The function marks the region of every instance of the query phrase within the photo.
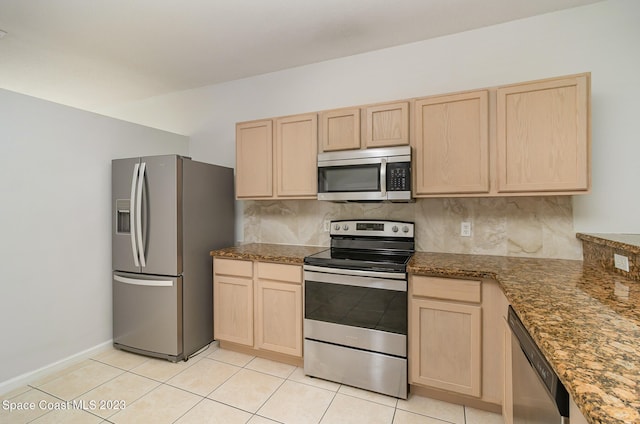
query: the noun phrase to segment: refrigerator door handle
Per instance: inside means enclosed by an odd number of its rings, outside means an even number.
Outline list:
[[[137,267],[141,266],[138,257],[139,257],[135,234],[136,214],[135,202],[136,198],[136,184],[138,177],[139,169],[139,165],[137,162],[134,167],[131,184],[130,205],[130,233],[132,252],[135,266]]]
[[[145,286],[162,287],[173,287],[173,280],[144,280],[129,278],[121,276],[115,275],[113,280],[123,283],[133,285]]]
[[[142,162],[140,166],[138,178],[137,196],[136,201],[136,234],[138,242],[139,255],[140,265],[145,268],[146,265],[144,243],[142,231],[142,200],[143,196],[144,182],[146,167],[146,163]]]

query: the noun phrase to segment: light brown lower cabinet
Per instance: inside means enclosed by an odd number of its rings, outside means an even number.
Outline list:
[[[411,319],[410,382],[472,396],[479,397],[481,393],[481,308],[479,304],[469,304],[460,302],[431,299],[414,296],[411,300]],[[414,285],[431,284],[429,277],[415,277]],[[455,279],[449,283],[455,285]]]
[[[413,392],[448,401],[497,412],[502,410],[504,390],[504,329],[501,323],[502,316],[506,311],[508,304],[497,282],[492,280],[477,280],[409,275],[409,381]]]
[[[265,263],[257,262],[258,270],[256,284],[256,298],[255,319],[256,333],[255,348],[272,351],[299,357],[302,357],[302,272],[300,266]]]
[[[215,258],[214,263],[214,296],[213,300],[214,306],[214,339],[225,340],[242,345],[253,346],[253,263],[249,261],[229,260]]]
[[[302,358],[302,267],[298,265],[279,264],[254,261],[214,258],[213,262],[214,276],[213,282],[214,288],[214,338],[220,341],[222,346],[234,349],[245,347],[251,349],[255,354],[268,353],[285,356],[273,358],[290,362],[287,358]],[[233,345],[222,345],[227,342]]]

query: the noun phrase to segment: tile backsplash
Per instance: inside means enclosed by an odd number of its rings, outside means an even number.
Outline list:
[[[336,203],[312,200],[244,201],[243,223],[244,243],[254,242],[284,244],[329,246],[329,235],[324,229],[324,220],[369,218],[414,221],[416,228],[416,249],[420,251],[551,258],[582,259],[582,247],[573,230],[572,200],[570,196],[541,197],[460,198],[417,199],[415,203]],[[464,220],[472,223],[472,237],[460,237],[460,225]]]

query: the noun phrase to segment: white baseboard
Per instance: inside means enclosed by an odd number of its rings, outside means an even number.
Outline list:
[[[0,395],[5,394],[15,389],[25,386],[53,373],[80,362],[102,352],[107,350],[113,346],[113,340],[110,340],[70,356],[61,360],[55,362],[33,371],[22,374],[6,381],[0,382]]]

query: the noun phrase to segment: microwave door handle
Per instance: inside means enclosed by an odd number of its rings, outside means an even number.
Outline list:
[[[381,197],[385,198],[387,194],[386,177],[387,165],[387,161],[384,157],[382,160],[381,158],[380,176]]]
[[[141,266],[144,267],[146,266],[143,235],[142,232],[142,200],[143,196],[144,182],[146,168],[146,164],[147,163],[143,162],[140,167],[138,179],[138,183],[136,205],[136,235],[138,242],[140,262]]]
[[[134,166],[131,184],[130,203],[130,208],[129,206],[130,214],[130,227],[129,229],[131,241],[132,252],[135,266],[137,267],[141,266],[138,258],[139,256],[135,234],[136,214],[135,202],[136,200],[136,183],[138,179],[139,167],[139,163],[136,163]]]

